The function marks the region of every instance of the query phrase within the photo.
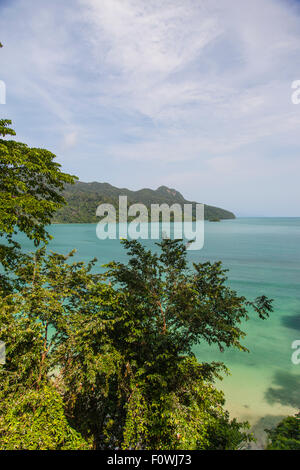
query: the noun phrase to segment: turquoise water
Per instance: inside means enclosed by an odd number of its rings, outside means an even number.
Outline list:
[[[292,351],[291,344],[300,337],[300,218],[242,218],[218,223],[205,223],[205,244],[202,250],[189,252],[188,257],[191,262],[222,260],[225,267],[229,269],[228,277],[230,286],[251,300],[263,294],[274,299],[274,312],[269,320],[263,321],[254,317],[243,327],[247,333],[244,343],[251,352],[247,353],[231,350],[221,353],[214,348],[201,345],[195,346],[195,352],[200,361],[224,361],[232,374],[217,385],[225,391],[226,405],[232,416],[249,420],[254,427],[260,446],[263,439],[263,429],[274,423],[284,416],[300,409],[300,365],[294,365],[291,360]],[[74,248],[77,249],[76,259],[87,261],[95,256],[99,261],[97,267],[112,260],[126,261],[126,255],[118,240],[98,240],[96,236],[96,226],[92,224],[53,225],[50,230],[55,239],[49,244],[52,250],[65,253]],[[22,242],[25,248],[30,249],[30,244],[22,238]],[[154,241],[145,241],[145,245],[154,247]]]

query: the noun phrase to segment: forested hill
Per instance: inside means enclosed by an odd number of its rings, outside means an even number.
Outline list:
[[[97,206],[101,203],[109,203],[118,208],[118,199],[120,195],[127,196],[128,200],[128,204],[138,203],[142,203],[149,208],[151,204],[161,204],[165,203],[171,205],[175,203],[183,204],[192,203],[192,201],[188,201],[177,191],[164,186],[159,187],[157,190],[147,189],[143,189],[136,191],[132,191],[125,188],[118,188],[106,183],[92,182],[90,183],[78,182],[73,185],[67,185],[64,192],[64,196],[68,204],[60,210],[54,216],[53,223],[95,223],[99,221],[99,218],[95,216]],[[205,219],[231,219],[236,217],[233,213],[223,209],[207,205],[205,205]]]

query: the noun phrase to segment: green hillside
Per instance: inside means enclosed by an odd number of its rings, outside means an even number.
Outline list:
[[[118,199],[120,195],[127,196],[129,205],[136,203],[142,203],[149,208],[151,204],[161,204],[165,203],[171,205],[178,202],[181,205],[189,203],[197,204],[195,202],[186,200],[178,191],[162,186],[155,190],[145,188],[137,191],[132,191],[125,188],[118,188],[106,183],[92,182],[90,183],[78,182],[74,185],[67,185],[64,192],[64,196],[68,204],[55,214],[53,221],[55,223],[96,223],[100,220],[95,215],[97,206],[101,203],[109,203],[118,208]],[[233,213],[223,209],[207,205],[205,205],[205,219],[231,219],[236,217]]]

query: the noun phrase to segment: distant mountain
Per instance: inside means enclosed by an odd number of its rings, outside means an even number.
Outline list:
[[[136,203],[143,203],[148,209],[152,203],[161,204],[165,203],[171,205],[178,202],[181,206],[188,203],[197,204],[193,201],[187,201],[178,191],[161,185],[157,190],[147,189],[147,188],[136,191],[132,191],[125,188],[118,188],[106,183],[92,182],[90,183],[78,182],[74,185],[67,185],[64,192],[64,196],[68,204],[57,212],[53,219],[53,223],[96,223],[100,220],[95,215],[97,206],[102,203],[109,203],[118,209],[119,195],[127,196],[129,205]],[[223,209],[207,205],[205,205],[205,219],[231,219],[236,217],[233,213]]]

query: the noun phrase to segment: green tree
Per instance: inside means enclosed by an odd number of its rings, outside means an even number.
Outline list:
[[[0,306],[0,339],[6,343],[7,362],[0,370],[1,389],[0,397],[4,403],[10,403],[9,397],[16,395],[24,395],[28,389],[36,391],[50,385],[54,386],[64,399],[70,423],[75,423],[79,431],[83,431],[87,439],[97,434],[98,427],[106,428],[95,420],[98,411],[97,406],[101,407],[101,412],[106,418],[117,396],[106,393],[110,376],[115,377],[122,359],[107,337],[108,332],[113,326],[115,321],[112,315],[118,311],[118,294],[108,285],[103,282],[103,276],[90,273],[94,263],[71,263],[72,252],[67,257],[55,253],[47,254],[45,248],[41,248],[32,255],[24,256],[13,273],[18,280],[14,285],[14,292],[2,298]],[[83,393],[89,404],[88,412],[74,418]],[[93,396],[97,387],[98,402],[92,406]]]
[[[194,357],[192,347],[199,342],[216,343],[222,351],[225,347],[236,347],[241,350],[247,351],[240,341],[245,335],[239,326],[243,320],[248,320],[248,309],[253,308],[262,319],[267,318],[272,308],[270,300],[263,296],[251,302],[238,295],[226,285],[225,271],[219,263],[198,263],[189,268],[186,257],[186,247],[179,241],[164,240],[159,246],[162,253],[158,254],[147,250],[137,241],[123,241],[124,245],[128,252],[129,260],[127,265],[113,262],[108,265],[107,277],[121,296],[122,310],[126,312],[126,320],[119,325],[117,334],[114,339],[116,350],[121,351],[131,375],[133,389],[137,386],[143,399],[142,403],[150,404],[149,418],[147,424],[147,438],[141,440],[140,446],[150,448],[201,448],[210,448],[212,440],[203,440],[205,436],[213,437],[209,430],[224,429],[219,436],[215,435],[215,445],[227,448],[238,447],[245,436],[240,434],[240,442],[225,442],[224,437],[234,433],[237,423],[231,422],[222,408],[224,401],[222,394],[208,388],[225,368],[223,364],[198,364]],[[132,419],[130,426],[134,428],[136,422]],[[206,418],[201,419],[201,410]],[[128,441],[129,446],[133,446],[133,441]]]
[[[82,263],[68,263],[70,257],[54,254],[46,254],[45,248],[41,248],[32,255],[24,255],[14,272],[19,282],[14,284],[14,292],[0,299],[0,337],[6,346],[6,364],[0,367],[0,441],[4,449],[45,449],[88,448],[89,444],[72,426],[72,417],[65,414],[64,395],[64,388],[59,379],[61,368],[67,368],[69,363],[61,364],[56,360],[57,348],[63,345],[66,337],[71,344],[74,339],[68,325],[68,314],[76,326],[78,311],[86,307],[85,315],[94,313],[90,307],[93,302],[93,287],[99,276],[89,274],[92,264],[86,266]],[[85,300],[90,296],[90,305]],[[74,335],[78,334],[75,328]]]
[[[25,144],[16,141],[0,138],[0,235],[2,242],[0,246],[0,261],[5,269],[18,262],[18,251],[19,245],[16,241],[15,236],[17,232],[23,232],[38,245],[41,241],[46,242],[50,237],[45,226],[50,224],[54,212],[66,202],[61,193],[66,183],[73,183],[76,178],[61,171],[59,164],[54,161],[55,155],[45,149],[31,148]],[[11,121],[3,118],[0,122],[0,137],[15,136],[15,131],[10,128]],[[5,278],[1,275],[4,284]]]
[[[290,416],[284,419],[273,429],[266,430],[268,437],[268,441],[267,450],[300,450],[300,413],[294,416]]]
[[[0,338],[7,344],[7,364],[1,368],[2,391],[0,397],[5,407],[11,396],[26,396],[28,390],[37,393],[47,387],[53,387],[63,398],[65,414],[71,427],[88,443],[92,440],[93,448],[156,449],[236,449],[248,442],[247,425],[230,419],[224,407],[224,394],[215,389],[214,382],[227,368],[221,363],[198,363],[192,352],[192,347],[198,340],[218,344],[220,348],[234,346],[244,350],[239,340],[244,334],[236,325],[248,318],[247,309],[252,306],[264,319],[271,309],[270,301],[264,298],[252,303],[239,296],[225,285],[225,276],[220,264],[198,264],[189,270],[186,259],[186,248],[178,241],[165,241],[160,245],[161,253],[157,254],[146,250],[140,243],[123,241],[129,253],[129,264],[110,263],[106,275],[93,274],[94,261],[88,265],[78,262],[71,263],[70,257],[53,253],[47,254],[45,249],[40,249],[32,256],[25,256],[14,272],[19,282],[14,287],[14,292],[2,299],[0,310]]]
[[[38,245],[42,240],[45,244],[49,238],[46,227],[50,223],[53,213],[66,202],[61,194],[65,184],[75,182],[75,177],[62,172],[58,163],[54,162],[55,156],[47,150],[29,147],[25,144],[4,138],[8,136],[15,136],[15,131],[10,128],[11,120],[0,119],[0,153],[0,309],[0,337],[8,341],[8,363],[0,367],[0,443],[2,449],[35,449],[86,448],[87,444],[69,425],[65,415],[62,398],[43,374],[45,358],[45,343],[41,330],[42,323],[38,317],[33,315],[34,307],[21,311],[26,299],[20,299],[20,293],[25,284],[24,277],[19,278],[16,269],[28,261],[28,257],[23,254],[15,236],[19,232],[23,232]],[[13,312],[14,300],[9,295],[19,295],[21,310]]]
[[[61,396],[54,387],[50,385],[45,385],[40,389],[30,389],[21,394],[16,392],[0,402],[0,436],[1,450],[78,450],[89,449],[89,445],[69,424],[65,415],[63,401]]]

